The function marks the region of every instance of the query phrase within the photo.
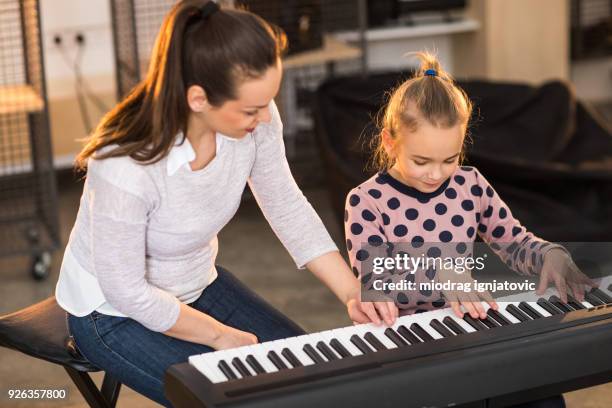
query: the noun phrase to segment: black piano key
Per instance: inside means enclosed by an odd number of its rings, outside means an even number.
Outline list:
[[[281,352],[281,353],[285,358],[294,368],[303,366],[303,365],[297,357],[290,349],[286,348],[284,348]]]
[[[465,321],[476,330],[478,331],[482,331],[488,329],[488,327],[479,319],[475,319],[471,317],[468,313],[465,313],[463,319]]]
[[[499,324],[489,316],[488,316],[483,319],[479,319],[483,324],[489,328],[493,328],[498,327],[501,325]]]
[[[609,292],[612,292],[612,284],[610,284],[607,289],[608,289]]]
[[[579,302],[574,298],[572,296],[568,295],[567,298],[568,298],[568,302],[567,304],[575,310],[579,310],[586,309],[586,308],[583,304]]]
[[[345,358],[350,357],[352,356],[348,350],[344,347],[340,341],[336,339],[331,339],[330,344],[335,351],[339,354],[341,358]]]
[[[565,313],[571,312],[574,309],[568,305],[562,302],[560,298],[555,295],[554,295],[549,298],[549,302],[553,305],[558,309]]]
[[[430,323],[430,326],[435,329],[438,333],[444,337],[452,337],[455,335],[439,321],[436,319],[432,319]]]
[[[532,320],[530,317],[513,304],[509,304],[506,308],[506,311],[511,314],[518,320],[521,322],[529,321]]]
[[[536,319],[544,317],[544,316],[537,311],[526,302],[524,301],[519,303],[519,309],[520,309],[530,317],[533,319]]]
[[[443,323],[449,328],[457,335],[462,334],[466,334],[467,332],[466,330],[455,321],[454,321],[452,317],[448,316],[443,319]]]
[[[435,340],[432,336],[428,333],[417,323],[413,323],[410,327],[411,331],[418,335],[424,342],[429,342]]]
[[[511,325],[511,322],[498,311],[494,309],[490,308],[487,310],[487,314],[500,325],[504,326],[509,325]]]
[[[316,348],[326,357],[328,361],[336,360],[339,359],[332,349],[328,348],[330,347],[322,341],[320,341],[316,344]]]
[[[369,344],[373,346],[375,350],[379,351],[386,350],[387,348],[374,334],[370,332],[366,332],[364,336],[364,338]]]
[[[243,377],[248,377],[252,376],[251,372],[248,369],[242,362],[238,357],[236,357],[231,360],[232,364],[236,369],[242,376]]]
[[[254,370],[256,374],[262,374],[266,373],[265,369],[261,365],[256,359],[253,355],[247,355],[246,359],[245,359],[249,366]]]
[[[359,336],[355,335],[351,336],[350,341],[364,354],[366,354],[374,352]]]
[[[593,294],[602,301],[607,304],[612,303],[612,298],[609,296],[604,292],[598,288],[595,288],[591,290],[592,295]]]
[[[303,350],[312,360],[315,364],[327,362],[326,361],[310,344],[305,344],[303,348]]]
[[[594,306],[597,306],[604,305],[604,302],[591,293],[589,292],[588,291],[585,295],[585,299],[586,301]]]
[[[228,380],[233,380],[238,379],[238,377],[233,371],[229,365],[224,360],[220,360],[218,364],[218,367]]]
[[[267,356],[269,360],[273,363],[278,370],[286,369],[288,368],[287,366],[278,355],[275,351],[272,350],[268,352]]]
[[[413,333],[407,328],[403,325],[400,325],[397,330],[398,333],[412,345],[423,342],[422,341],[421,339],[420,339]]]
[[[384,332],[384,333],[393,343],[399,347],[405,346],[409,344],[396,332],[391,328],[387,328]]]
[[[544,298],[540,298],[537,300],[537,304],[545,310],[552,315],[556,315],[563,314],[563,312],[557,308],[551,303],[545,299]]]

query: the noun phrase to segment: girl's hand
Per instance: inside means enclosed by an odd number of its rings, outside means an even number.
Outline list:
[[[484,319],[488,316],[481,302],[483,300],[487,302],[492,309],[498,310],[498,306],[488,291],[475,291],[473,279],[468,271],[460,274],[451,269],[442,269],[436,273],[435,280],[439,282],[450,282],[456,285],[460,285],[464,287],[470,287],[469,291],[450,290],[442,291],[445,298],[449,303],[453,311],[458,318],[463,318],[464,313],[461,309],[461,305],[467,311],[472,318],[477,319]]]
[[[237,329],[220,323],[218,327],[219,334],[216,337],[210,346],[216,350],[221,350],[234,348],[242,346],[257,344],[258,340],[254,334]]]
[[[346,304],[349,316],[354,323],[355,324],[367,323],[372,322],[377,325],[380,325],[382,320],[389,326],[393,325],[398,316],[399,312],[397,307],[394,302],[363,302],[357,297],[352,297]]]
[[[543,295],[547,288],[549,283],[553,281],[557,288],[561,301],[567,303],[567,295],[568,291],[572,294],[576,300],[580,302],[584,300],[584,294],[590,288],[597,287],[597,284],[583,273],[576,265],[569,254],[565,251],[559,248],[553,248],[546,253],[540,275],[540,279],[539,286],[536,292],[539,296]]]

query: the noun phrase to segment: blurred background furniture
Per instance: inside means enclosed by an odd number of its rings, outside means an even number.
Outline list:
[[[516,83],[481,81],[458,81],[474,103],[474,115],[470,129],[473,145],[468,143],[466,164],[476,166],[491,183],[521,222],[534,233],[552,241],[606,241],[612,239],[612,207],[608,204],[612,199],[612,137],[609,126],[596,114],[575,98],[566,83],[554,81],[538,86]],[[369,155],[368,145],[377,131],[372,121],[385,102],[385,92],[410,76],[411,72],[371,74],[365,79],[359,76],[339,78],[327,81],[318,88],[313,105],[315,113],[316,135],[322,158],[327,170],[326,178],[333,208],[339,222],[342,222],[345,198],[348,191],[368,178],[375,171],[366,167]]]
[[[1,26],[0,31],[0,192],[0,256],[27,254],[32,256],[31,273],[35,279],[42,279],[48,276],[51,259],[51,252],[59,246],[56,181],[53,165],[46,96],[44,66],[41,42],[39,3],[34,0],[0,0]]]

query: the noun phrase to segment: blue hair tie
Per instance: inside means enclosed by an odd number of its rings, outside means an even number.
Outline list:
[[[425,71],[424,75],[427,76],[433,76],[433,77],[437,76],[437,74],[436,70],[432,69],[429,69]]]

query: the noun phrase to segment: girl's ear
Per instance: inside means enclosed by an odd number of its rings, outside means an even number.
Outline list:
[[[381,132],[381,140],[386,153],[388,157],[393,159],[395,158],[395,154],[394,150],[395,142],[388,128],[383,128]]]
[[[203,112],[206,108],[208,104],[207,100],[206,93],[202,87],[198,85],[193,85],[188,88],[187,93],[187,101],[190,108],[193,112]]]

